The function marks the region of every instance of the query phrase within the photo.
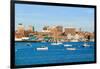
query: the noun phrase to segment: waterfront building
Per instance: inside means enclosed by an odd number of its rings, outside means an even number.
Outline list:
[[[23,36],[24,35],[16,31],[15,34],[15,38],[22,38]]]
[[[19,25],[18,23],[17,32],[20,33],[24,33],[24,26],[20,23]]]
[[[37,33],[27,30],[25,30],[24,35],[25,37],[29,37],[30,34],[35,35]]]
[[[50,26],[44,26],[42,32],[50,32],[49,27]]]
[[[57,31],[59,32],[63,32],[63,27],[61,26],[56,26]]]
[[[76,31],[76,33],[73,37],[72,41],[77,42],[80,40],[80,36]]]
[[[28,30],[31,34],[31,32],[34,32],[34,26],[30,25],[28,26]]]
[[[51,35],[52,33],[51,37],[53,37],[53,41],[56,42],[58,37],[57,29],[56,26],[51,26],[53,27],[49,28]]]
[[[67,40],[70,41],[71,41],[72,37],[73,38],[72,34],[68,33],[67,36]]]
[[[44,26],[43,29],[43,31],[39,32],[38,31],[34,31],[34,26],[30,25],[29,25],[27,29],[24,28],[24,24],[23,26],[20,22],[20,24],[18,24],[17,30],[15,32],[15,39],[19,39],[17,40],[21,39],[19,40],[24,39],[25,39],[25,40],[29,38],[32,38],[32,41],[34,39],[35,41],[35,38],[33,38],[34,36],[39,40],[44,40],[44,39],[48,41],[58,42],[61,41],[66,41],[64,42],[68,41],[72,42],[71,41],[77,42],[75,41],[89,41],[89,40],[93,41],[94,39],[94,33],[92,32],[85,32],[81,31],[81,28],[78,29],[71,27],[64,28],[64,32],[63,29],[63,27],[61,26],[50,26],[52,27],[48,26]]]
[[[23,25],[20,23],[19,25],[18,23],[17,31],[16,29],[15,36],[16,38],[20,38],[24,37],[25,30]]]
[[[72,35],[76,33],[76,29],[74,28],[68,27],[70,28],[65,28],[64,32],[66,33],[64,34],[72,34]]]

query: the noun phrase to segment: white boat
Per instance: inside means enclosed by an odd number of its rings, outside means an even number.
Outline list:
[[[89,45],[85,43],[82,45],[85,47],[91,46]]]
[[[48,50],[48,47],[42,46],[43,47],[38,47],[37,50]]]
[[[76,50],[76,48],[66,48],[66,50]]]
[[[51,45],[59,45],[63,43],[58,42],[56,43],[51,43]]]
[[[63,45],[66,47],[73,46],[71,44],[67,44]]]

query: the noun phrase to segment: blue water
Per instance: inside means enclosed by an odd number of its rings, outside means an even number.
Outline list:
[[[75,62],[90,61],[94,61],[94,42],[87,42],[87,44],[91,45],[88,47],[83,47],[83,43],[85,42],[64,42],[63,44],[57,45],[51,45],[51,43],[49,42],[44,42],[46,43],[40,42],[16,42],[15,45],[15,62],[16,66],[19,65],[30,65],[41,64],[45,64],[60,63],[64,63]],[[76,48],[76,50],[67,50],[65,49],[70,47],[64,47],[64,44],[70,44],[74,45],[70,48]],[[36,48],[38,47],[42,47],[40,46],[47,46],[48,48],[48,50],[40,51],[38,50],[37,52]],[[26,46],[27,43],[31,43],[33,45],[31,46]]]

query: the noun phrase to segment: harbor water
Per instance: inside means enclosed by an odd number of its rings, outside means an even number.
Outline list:
[[[50,42],[15,42],[15,62],[16,66],[19,65],[28,65],[43,64],[47,64],[60,63],[64,63],[77,62],[92,61],[94,61],[94,50],[95,52],[94,47],[95,47],[94,44],[95,46],[94,42],[85,42],[89,45],[86,47],[82,46],[84,45],[84,42],[65,42],[61,44],[57,45],[52,45],[52,43]],[[42,50],[41,47],[44,47]],[[38,49],[39,48],[41,49]]]

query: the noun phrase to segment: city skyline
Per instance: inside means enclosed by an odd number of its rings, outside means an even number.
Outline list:
[[[18,27],[14,30],[17,31],[18,31],[19,27],[25,31],[31,30],[30,29],[30,28],[34,30],[33,32],[41,32],[48,30],[59,27],[62,27],[62,32],[65,32],[65,29],[75,29],[75,31],[80,32],[78,31],[83,32],[90,32],[88,31],[84,31],[80,28],[70,27],[65,27],[58,25],[52,26],[48,26],[47,24],[47,26],[43,26],[41,30],[42,31],[37,31],[33,25],[30,25],[26,26],[21,23],[17,24],[20,26],[16,26]],[[46,27],[48,28],[45,30],[43,29]],[[93,33],[95,32],[91,32],[89,33]]]
[[[25,26],[30,25],[34,26],[35,28],[35,30],[40,31],[42,31],[42,28],[45,26],[52,26],[59,25],[65,27],[63,28],[69,27],[82,28],[83,31],[87,31],[92,32],[94,31],[94,9],[92,8],[83,8],[69,7],[65,7],[49,6],[33,5],[20,4],[16,4],[15,7],[15,26],[16,24],[15,29],[16,29],[19,23],[21,23],[25,25]]]

